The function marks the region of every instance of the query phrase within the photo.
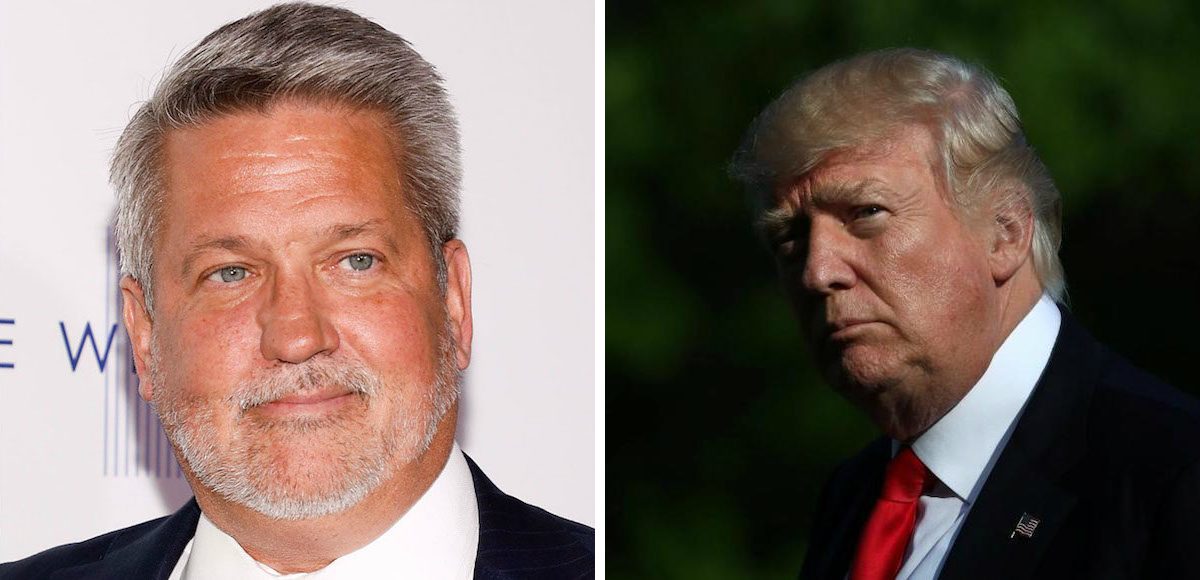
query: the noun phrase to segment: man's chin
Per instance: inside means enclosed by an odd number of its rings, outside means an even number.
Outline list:
[[[886,396],[901,382],[895,365],[875,357],[864,357],[844,356],[826,365],[825,373],[826,377],[835,390],[857,404],[869,404]]]
[[[264,488],[276,492],[270,495],[260,494],[252,498],[239,498],[245,501],[234,501],[270,519],[286,521],[297,521],[313,519],[334,515],[350,509],[362,502],[374,489],[365,486],[361,488],[353,488],[322,493],[278,495],[278,488]]]
[[[288,420],[256,425],[223,449],[212,440],[193,432],[191,440],[193,451],[207,448],[208,452],[185,457],[185,469],[193,474],[196,483],[225,501],[246,507],[272,519],[287,520],[311,519],[341,512],[356,505],[379,486],[391,473],[389,458],[394,450],[388,447],[382,436],[370,437],[365,428],[349,429],[345,425],[320,421]],[[375,444],[371,448],[363,447],[368,442]]]
[[[380,464],[355,465],[311,454],[291,456],[273,461],[270,465],[248,465],[239,482],[232,482],[234,487],[217,491],[227,500],[243,505],[272,519],[289,520],[310,519],[339,513],[357,505],[379,486],[388,475],[387,466]]]

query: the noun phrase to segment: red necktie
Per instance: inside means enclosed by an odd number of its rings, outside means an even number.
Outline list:
[[[888,465],[880,496],[870,517],[864,527],[850,575],[850,580],[893,580],[901,567],[906,549],[911,539],[915,526],[919,499],[929,474],[927,469],[908,446],[904,446]]]

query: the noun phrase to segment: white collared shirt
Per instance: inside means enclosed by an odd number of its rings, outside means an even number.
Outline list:
[[[218,528],[202,513],[193,538],[185,548],[169,580],[203,580],[305,578],[332,580],[379,578],[423,578],[470,579],[473,575],[479,536],[479,517],[472,477],[463,455],[456,442],[445,466],[431,486],[396,523],[372,542],[355,551],[338,558],[322,569],[309,573],[281,574],[250,557],[233,538]]]
[[[897,579],[908,580],[923,580],[936,578],[961,526],[1009,438],[1028,399],[1047,364],[1061,324],[1061,314],[1052,299],[1044,294],[1000,346],[982,377],[957,405],[912,443],[915,453],[937,478],[940,483],[920,498],[915,532]]]

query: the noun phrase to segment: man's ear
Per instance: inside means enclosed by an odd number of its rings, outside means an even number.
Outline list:
[[[152,326],[153,321],[146,306],[145,295],[141,284],[131,276],[122,276],[120,284],[123,300],[122,312],[124,323],[130,338],[136,371],[139,378],[139,394],[146,401],[152,401],[153,386],[148,368],[150,357]]]
[[[995,284],[999,286],[1011,279],[1030,258],[1034,227],[1034,218],[1028,195],[1023,190],[1008,192],[1001,192],[996,198],[996,202],[991,213],[992,219],[989,224],[992,232],[989,250],[989,259]]]
[[[460,239],[453,239],[444,243],[442,247],[443,257],[447,271],[447,283],[445,295],[445,304],[456,346],[456,357],[459,370],[465,370],[470,362],[473,327],[471,307],[471,291],[472,281],[470,261],[465,245]]]

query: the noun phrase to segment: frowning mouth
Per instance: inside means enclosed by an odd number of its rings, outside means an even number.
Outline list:
[[[830,341],[837,342],[846,342],[854,339],[869,331],[872,326],[880,322],[872,320],[847,319],[829,323],[827,327],[827,336]]]

